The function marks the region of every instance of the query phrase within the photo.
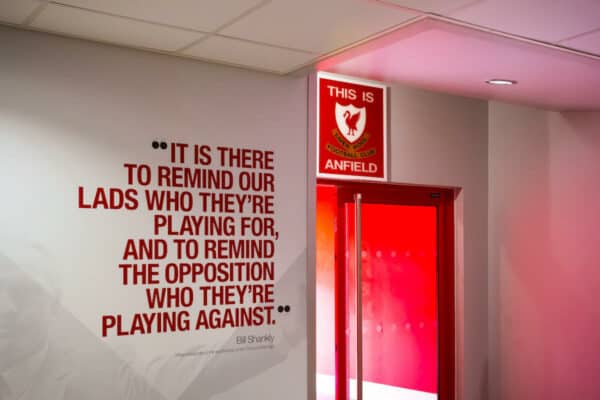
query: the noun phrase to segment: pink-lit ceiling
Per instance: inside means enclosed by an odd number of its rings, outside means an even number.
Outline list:
[[[0,0],[0,24],[57,34],[280,74],[305,71],[316,64],[323,69],[470,96],[530,104],[555,109],[600,109],[600,0],[238,0]],[[489,87],[483,81],[496,77],[521,81],[514,87]]]
[[[516,39],[434,18],[424,18],[384,36],[327,59],[318,64],[318,69],[333,72],[388,82],[405,84],[433,90],[473,97],[520,103],[556,110],[600,110],[600,60],[551,47]],[[518,81],[516,86],[490,86],[484,82],[493,78],[505,78]]]

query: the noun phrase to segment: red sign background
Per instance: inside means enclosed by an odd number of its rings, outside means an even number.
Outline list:
[[[385,92],[386,88],[382,85],[365,83],[321,73],[318,80],[319,102],[318,139],[318,157],[317,176],[350,179],[386,180],[386,120],[385,109],[386,103]],[[336,106],[338,115],[336,119]]]

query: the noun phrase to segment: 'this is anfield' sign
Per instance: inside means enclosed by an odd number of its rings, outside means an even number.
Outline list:
[[[367,180],[387,180],[386,86],[379,83],[340,76],[321,72],[318,76],[318,130],[317,173],[318,177]]]

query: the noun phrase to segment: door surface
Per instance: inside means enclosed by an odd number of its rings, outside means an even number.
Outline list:
[[[335,399],[396,400],[452,399],[453,386],[453,316],[452,295],[453,291],[452,250],[452,197],[450,191],[380,185],[335,186],[335,197],[329,188],[330,208],[332,198],[337,205],[333,208],[335,227],[334,287],[335,347]]]

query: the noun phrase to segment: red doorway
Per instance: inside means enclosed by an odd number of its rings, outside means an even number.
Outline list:
[[[319,400],[386,399],[407,400],[454,399],[454,289],[453,195],[452,190],[379,184],[357,184],[321,181],[317,189],[317,382]],[[360,252],[355,251],[360,242]]]

